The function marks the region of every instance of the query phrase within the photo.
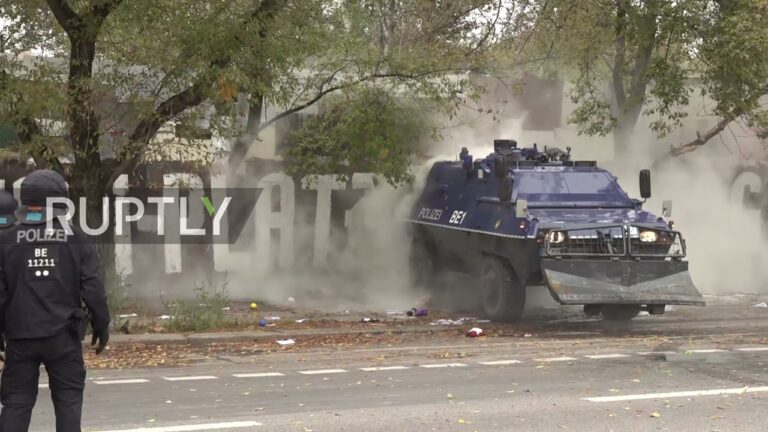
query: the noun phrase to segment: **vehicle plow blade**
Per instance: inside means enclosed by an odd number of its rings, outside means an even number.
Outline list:
[[[703,298],[694,285],[688,270],[688,263],[684,261],[643,260],[639,261],[622,260],[618,261],[608,260],[568,259],[543,259],[542,270],[548,287],[553,298],[561,304],[581,305],[586,304],[640,304],[645,305],[660,304],[705,306]]]

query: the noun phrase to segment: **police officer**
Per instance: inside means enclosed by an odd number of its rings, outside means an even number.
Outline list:
[[[18,207],[18,203],[12,194],[3,189],[0,189],[0,231],[1,231],[13,225],[16,221],[15,213]],[[1,332],[0,334],[0,361],[5,362],[5,341]]]
[[[37,395],[40,364],[45,365],[55,412],[57,432],[80,432],[85,374],[82,347],[86,315],[83,303],[92,317],[93,338],[90,345],[98,344],[96,354],[103,352],[109,337],[108,328],[110,320],[97,254],[92,240],[74,225],[68,232],[55,216],[61,209],[45,205],[48,198],[68,196],[68,186],[61,174],[48,170],[38,170],[29,174],[21,184],[20,198],[22,205],[18,212],[18,223],[0,234],[0,324],[6,340],[6,360],[0,383],[0,400],[3,406],[0,416],[0,432],[24,432],[28,430]]]

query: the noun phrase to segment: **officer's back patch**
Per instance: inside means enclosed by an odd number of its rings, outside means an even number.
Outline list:
[[[54,244],[41,244],[35,245],[29,244],[23,246],[26,278],[27,281],[58,279],[59,251],[60,245]]]

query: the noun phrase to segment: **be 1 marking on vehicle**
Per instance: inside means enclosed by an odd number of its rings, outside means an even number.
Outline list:
[[[462,224],[468,212],[464,211],[460,211],[456,210],[458,211],[454,211],[449,221],[449,223],[454,224]]]

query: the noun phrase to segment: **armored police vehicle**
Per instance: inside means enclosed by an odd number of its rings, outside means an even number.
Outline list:
[[[652,314],[663,314],[666,305],[705,305],[689,274],[685,241],[670,221],[642,209],[642,205],[651,194],[649,170],[640,171],[641,200],[630,198],[617,182],[617,178],[591,161],[571,161],[570,148],[565,151],[555,148],[518,148],[515,140],[494,140],[494,153],[483,159],[474,160],[464,147],[457,161],[436,162],[431,169],[424,188],[409,217],[409,226],[412,237],[410,256],[411,270],[416,284],[436,289],[434,276],[443,272],[456,272],[471,276],[465,288],[475,290],[482,313],[495,321],[513,321],[522,317],[526,296],[526,286],[545,285],[554,299],[564,305],[583,305],[585,314],[609,320],[631,320],[643,309]]]

